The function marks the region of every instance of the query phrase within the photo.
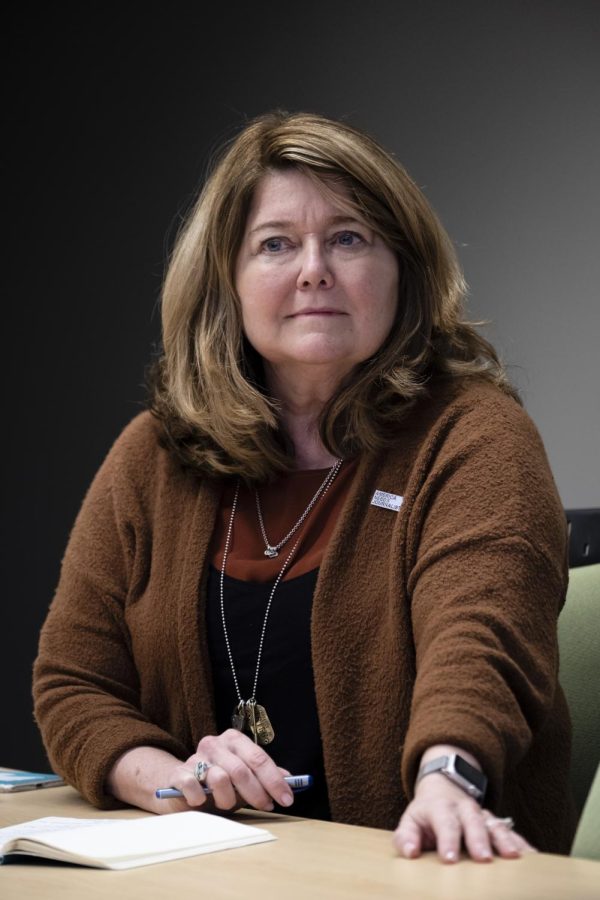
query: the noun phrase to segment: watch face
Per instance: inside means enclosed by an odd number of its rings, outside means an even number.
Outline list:
[[[454,767],[457,774],[473,784],[482,791],[485,789],[486,777],[478,770],[465,761],[465,760],[457,754],[454,759]]]

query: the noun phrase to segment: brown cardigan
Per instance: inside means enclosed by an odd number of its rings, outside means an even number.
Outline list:
[[[536,428],[516,402],[485,383],[436,384],[399,430],[394,450],[362,459],[320,568],[312,612],[312,658],[330,804],[334,821],[393,828],[411,795],[420,756],[429,745],[448,742],[475,753],[491,781],[487,804],[501,815],[513,815],[519,831],[543,851],[568,852],[574,826],[567,782],[570,748],[569,717],[558,679],[556,619],[564,599],[567,577],[565,519]],[[203,625],[207,555],[221,488],[184,472],[159,442],[160,425],[144,412],[124,430],[94,480],[74,527],[64,559],[59,587],[42,632],[34,674],[35,711],[53,767],[98,807],[115,804],[103,791],[104,778],[119,755],[136,745],[155,745],[185,759],[204,735],[215,731],[209,659]],[[370,504],[376,488],[405,498],[399,513]]]

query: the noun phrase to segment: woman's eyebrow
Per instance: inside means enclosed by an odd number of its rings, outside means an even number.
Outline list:
[[[285,229],[294,227],[294,223],[289,220],[274,220],[260,223],[249,231],[249,235],[265,229]],[[360,219],[347,215],[336,215],[327,220],[327,225],[348,224],[364,224]]]
[[[291,221],[283,220],[274,220],[261,223],[249,231],[249,234],[253,234],[258,231],[266,229],[283,229],[291,227],[293,223]]]

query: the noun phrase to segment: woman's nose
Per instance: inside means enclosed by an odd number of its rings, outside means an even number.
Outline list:
[[[297,285],[299,289],[329,288],[334,285],[334,278],[332,270],[324,248],[320,245],[312,244],[306,246],[303,250],[301,257],[301,266],[298,276]]]

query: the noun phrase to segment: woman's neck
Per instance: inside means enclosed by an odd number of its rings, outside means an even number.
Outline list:
[[[338,460],[323,445],[320,438],[317,421],[312,417],[305,418],[297,415],[288,415],[283,408],[282,417],[287,433],[293,444],[295,453],[296,465],[298,469],[319,469],[331,467]]]
[[[310,384],[304,379],[297,382],[280,378],[271,371],[268,375],[269,391],[281,402],[281,415],[286,431],[294,446],[297,469],[315,469],[331,467],[338,459],[326,450],[320,438],[318,424],[321,413],[337,385],[332,387],[325,382]]]

